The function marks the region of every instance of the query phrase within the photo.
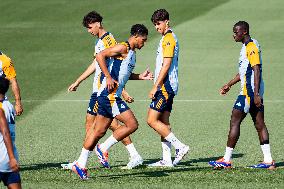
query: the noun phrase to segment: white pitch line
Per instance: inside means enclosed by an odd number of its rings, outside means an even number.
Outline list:
[[[68,99],[70,100],[62,99],[52,99],[50,100],[22,100],[22,102],[89,102],[89,100],[79,99]],[[176,99],[175,102],[231,102],[236,100],[217,100],[209,99]],[[274,103],[283,103],[284,101],[284,100],[264,100],[264,104],[265,102]],[[140,100],[136,100],[133,102],[151,102],[150,98],[149,100],[144,99],[146,100],[138,99]]]

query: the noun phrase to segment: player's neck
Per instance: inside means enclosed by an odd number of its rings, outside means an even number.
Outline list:
[[[242,41],[243,44],[247,44],[251,38],[250,35],[245,35]]]
[[[100,38],[106,33],[107,33],[105,29],[104,28],[100,28],[102,29],[99,29],[98,36],[98,38]]]
[[[163,34],[164,36],[171,28],[168,26],[165,30]]]

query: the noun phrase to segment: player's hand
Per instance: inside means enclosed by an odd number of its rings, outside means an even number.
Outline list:
[[[227,84],[225,84],[220,90],[219,94],[224,96],[225,95],[226,95],[228,91],[229,91],[231,87]]]
[[[107,77],[106,80],[106,86],[109,92],[112,92],[114,89],[116,85],[117,84],[118,84],[115,80],[114,81],[112,77]]]
[[[154,85],[150,92],[149,91],[149,95],[148,95],[150,99],[154,99],[155,97],[155,93],[157,92],[158,88],[158,87]]]
[[[139,74],[139,79],[142,80],[153,80],[154,77],[153,74],[149,69],[149,66],[143,73]]]
[[[19,165],[16,159],[14,158],[9,161],[9,165],[13,172],[18,172],[19,170]]]
[[[16,115],[19,116],[23,113],[23,108],[21,102],[17,102],[16,101],[15,106]]]
[[[79,86],[79,83],[77,82],[75,82],[71,84],[68,88],[68,92],[75,91],[76,91]]]
[[[134,98],[132,97],[124,90],[124,92],[122,94],[123,99],[128,103],[130,103],[134,102]]]
[[[256,107],[260,108],[262,106],[261,97],[258,95],[254,95],[254,102],[256,106]]]

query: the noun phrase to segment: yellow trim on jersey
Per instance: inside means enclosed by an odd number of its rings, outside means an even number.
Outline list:
[[[100,73],[97,78],[98,78],[97,82],[97,86],[99,90],[101,86],[101,79],[100,81],[101,75],[103,73]]]
[[[0,56],[0,60],[2,63],[2,69],[4,73],[5,74],[7,79],[15,78],[16,76],[16,72],[12,62],[10,58],[7,56],[3,54],[1,55]]]
[[[174,57],[174,51],[176,44],[176,42],[172,33],[167,33],[164,37],[162,43],[163,54],[163,58],[168,57]]]
[[[1,108],[4,112],[3,106],[3,103],[1,101],[0,104],[0,110]]]
[[[115,101],[115,94],[118,88],[118,85],[116,85],[114,89],[108,96],[109,101],[110,101],[111,106],[112,108]]]
[[[111,36],[110,35],[106,35],[108,36],[105,36],[102,40],[105,47],[106,48],[113,47],[116,43],[115,39]]]
[[[254,65],[260,64],[260,58],[259,54],[258,49],[255,43],[251,42],[249,42],[246,47],[246,54],[249,61],[251,65],[251,67],[256,66]]]
[[[250,103],[250,98],[247,91],[246,82],[246,78],[244,75],[244,87],[243,92],[246,97],[246,98],[248,102],[249,105]]]
[[[161,89],[162,93],[166,100],[168,100],[169,96],[166,89],[164,84],[163,84]]]

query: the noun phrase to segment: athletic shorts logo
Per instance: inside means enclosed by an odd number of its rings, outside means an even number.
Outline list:
[[[235,104],[237,105],[235,106],[237,106],[241,107],[241,103],[239,102]]]

